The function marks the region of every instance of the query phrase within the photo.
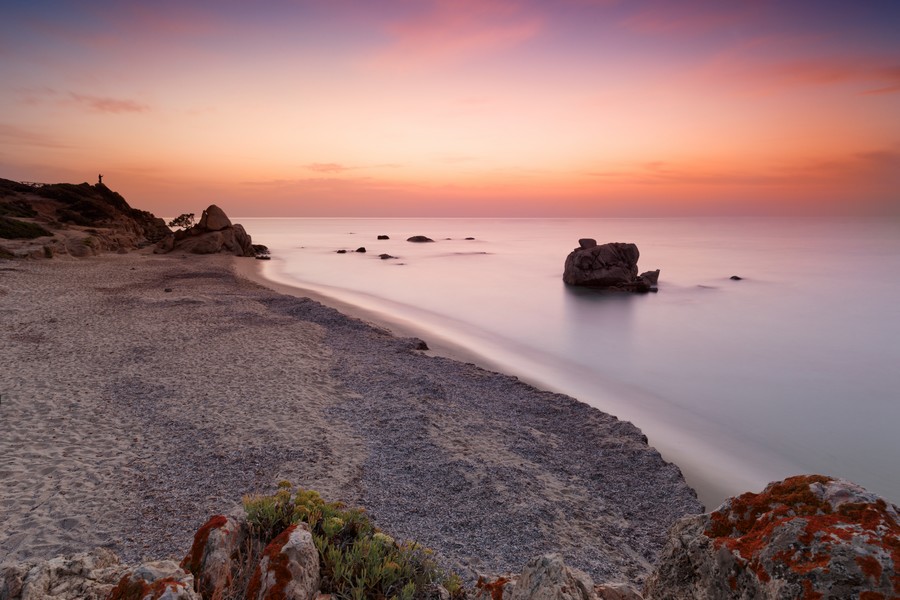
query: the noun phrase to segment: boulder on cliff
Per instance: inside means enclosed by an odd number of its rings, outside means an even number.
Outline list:
[[[644,292],[657,291],[659,271],[649,271],[638,275],[637,264],[640,254],[636,245],[632,243],[609,243],[598,245],[594,239],[584,238],[579,240],[579,246],[568,255],[565,262],[563,279],[566,284],[622,291]]]
[[[252,257],[257,255],[256,247],[252,243],[251,238],[240,224],[233,224],[221,208],[211,205],[204,211],[198,224],[186,229],[177,231],[161,240],[154,249],[154,253],[166,253],[176,250],[196,254],[205,254],[226,253],[238,256]]]
[[[743,598],[774,599],[801,598],[860,598],[883,599],[900,597],[900,524],[897,507],[880,497],[850,482],[819,475],[804,475],[769,484],[761,493],[749,493],[727,500],[712,513],[684,518],[672,527],[658,567],[645,583],[644,596],[647,600],[677,600]]]

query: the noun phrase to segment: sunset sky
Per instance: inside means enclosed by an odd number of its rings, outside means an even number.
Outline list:
[[[213,201],[237,216],[595,216],[900,214],[900,2],[798,1],[433,0],[157,1],[27,1],[4,3],[0,30],[0,178],[46,182],[95,182],[98,174],[133,205],[163,215],[198,212]]]

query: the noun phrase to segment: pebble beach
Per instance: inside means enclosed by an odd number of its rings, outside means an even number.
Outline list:
[[[443,565],[458,570],[466,579],[518,570],[532,556],[554,551],[598,581],[642,582],[657,558],[671,523],[703,509],[677,467],[663,460],[637,428],[567,396],[541,391],[512,377],[421,350],[421,340],[401,337],[307,298],[284,295],[237,275],[231,256],[154,255],[143,251],[81,259],[0,261],[0,359],[0,563],[50,557],[103,546],[127,561],[183,557],[195,531],[210,515],[238,510],[243,494],[272,492],[280,479],[319,491],[325,498],[364,507],[386,533],[431,547]]]

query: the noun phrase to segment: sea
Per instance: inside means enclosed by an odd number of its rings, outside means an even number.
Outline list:
[[[431,345],[457,348],[493,369],[513,375],[544,389],[563,393],[638,426],[666,459],[678,465],[709,510],[731,495],[761,490],[768,482],[807,472],[847,478],[897,503],[900,499],[900,219],[710,218],[573,219],[239,218],[255,241],[271,248],[272,261],[260,262],[264,278],[359,308],[375,323],[401,323]],[[640,271],[661,269],[658,293],[628,294],[569,287],[561,281],[565,258],[583,237],[605,242],[630,242],[638,245]],[[414,235],[428,236],[434,243],[408,243]]]

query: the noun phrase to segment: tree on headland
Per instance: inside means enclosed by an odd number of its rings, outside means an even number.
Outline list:
[[[177,227],[187,229],[193,226],[194,222],[194,213],[185,213],[187,214],[182,214],[168,223],[168,227]]]

